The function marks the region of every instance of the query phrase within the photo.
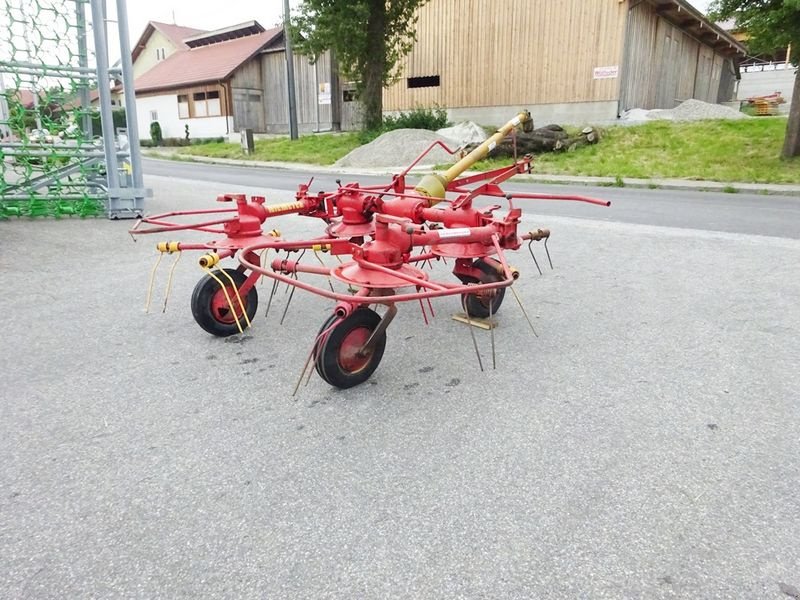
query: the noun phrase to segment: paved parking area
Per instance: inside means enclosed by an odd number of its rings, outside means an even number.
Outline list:
[[[335,391],[315,376],[295,399],[290,396],[314,335],[330,309],[324,300],[297,292],[283,327],[277,323],[287,295],[279,294],[268,319],[261,314],[244,339],[213,339],[194,324],[187,301],[201,272],[188,253],[178,265],[167,314],[158,310],[169,261],[162,263],[151,314],[142,312],[155,239],[133,243],[125,232],[130,223],[87,220],[0,222],[0,312],[3,317],[0,422],[0,597],[439,598],[781,598],[800,586],[800,368],[800,240],[654,227],[529,214],[530,226],[551,226],[555,270],[540,277],[522,252],[513,262],[523,271],[518,287],[541,337],[532,337],[510,296],[499,313],[496,371],[479,372],[467,328],[448,319],[458,303],[440,299],[435,321],[426,328],[416,307],[404,306],[391,327],[384,361],[368,384],[346,391]],[[150,177],[158,198],[150,208],[208,206],[215,193],[236,187]],[[319,232],[314,220],[284,219],[279,226],[288,237]],[[489,335],[477,332],[485,363],[489,355]],[[291,196],[264,191],[278,202]]]

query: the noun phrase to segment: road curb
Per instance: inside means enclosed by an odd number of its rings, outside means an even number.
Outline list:
[[[526,181],[531,183],[557,185],[580,185],[590,187],[608,187],[727,193],[745,193],[769,195],[794,196],[800,197],[800,185],[768,184],[739,182],[691,181],[676,179],[631,179],[608,177],[570,176],[543,174],[517,175],[514,181]],[[367,169],[334,167],[329,167],[311,164],[274,161],[256,161],[183,155],[173,152],[150,152],[142,152],[148,158],[185,162],[191,162],[243,167],[279,169],[289,171],[296,171],[356,175],[392,175],[402,171],[405,167]],[[418,165],[410,170],[417,175],[433,171],[433,165]]]

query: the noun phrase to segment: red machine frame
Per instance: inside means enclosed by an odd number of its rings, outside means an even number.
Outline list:
[[[299,186],[294,202],[267,206],[264,197],[229,194],[218,197],[219,202],[237,202],[235,208],[172,212],[144,218],[130,231],[134,235],[193,229],[222,237],[206,243],[162,242],[156,246],[163,254],[197,249],[206,253],[198,260],[207,275],[198,282],[192,297],[192,312],[199,325],[218,337],[241,332],[254,318],[257,302],[256,282],[263,276],[275,281],[269,303],[279,282],[336,301],[333,313],[323,324],[313,344],[303,374],[312,360],[320,377],[336,387],[347,388],[369,379],[383,356],[387,327],[397,312],[396,303],[418,301],[426,320],[424,300],[432,312],[431,299],[460,294],[467,321],[495,316],[506,290],[520,274],[508,264],[504,251],[518,250],[525,241],[529,246],[535,241],[547,242],[551,233],[544,228],[518,235],[522,212],[513,202],[526,199],[574,201],[609,207],[609,202],[578,195],[506,193],[499,186],[511,177],[531,171],[531,156],[527,156],[506,167],[458,178],[465,168],[487,154],[499,138],[531,118],[523,112],[444,175],[428,175],[412,190],[405,183],[410,169],[438,144],[453,154],[442,142],[435,142],[388,185],[362,186],[352,182],[329,193],[310,193],[311,182]],[[261,226],[271,217],[290,214],[317,218],[326,223],[325,236],[307,240],[285,241],[276,230],[265,233]],[[422,267],[430,260],[454,259],[453,273],[460,282],[433,281]],[[289,258],[289,252],[326,252],[341,259],[335,266],[305,264]],[[504,215],[494,216],[501,204],[476,209],[473,201],[482,196],[504,199],[508,206]],[[174,222],[174,217],[227,215],[198,223]],[[235,269],[212,270],[221,260],[238,256],[240,265]],[[324,277],[328,287],[299,280],[299,273]],[[264,251],[287,251],[286,258],[276,257],[267,265],[261,260]],[[330,280],[342,281],[351,293],[336,292]],[[368,306],[381,304],[389,307],[382,316]]]

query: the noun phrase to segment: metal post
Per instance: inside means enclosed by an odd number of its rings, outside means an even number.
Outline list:
[[[77,30],[78,56],[80,70],[89,69],[89,60],[86,36],[86,21],[84,5],[82,2],[75,2]],[[79,94],[81,110],[83,114],[81,126],[85,138],[89,139],[93,137],[90,111],[90,99],[89,86],[87,81],[84,80],[80,82],[80,89]]]
[[[109,78],[108,52],[104,14],[103,0],[90,0],[92,15],[92,27],[94,36],[100,112],[103,131],[103,139],[106,158],[106,170],[109,198],[108,210],[111,215],[118,210],[118,202],[120,195],[118,166],[115,147]]]
[[[7,125],[10,118],[9,109],[6,96],[5,95],[5,86],[4,75],[2,71],[0,71],[0,141],[11,135],[10,127]]]
[[[296,100],[294,66],[291,40],[288,26],[290,19],[290,15],[289,0],[284,0],[284,24],[285,54],[287,69],[288,102],[289,114],[289,122],[290,138],[294,140],[298,139],[297,109]]]
[[[28,16],[25,9],[25,4],[23,3],[18,7],[23,18],[24,27],[23,32],[23,37],[27,58],[30,62],[33,58],[34,54],[31,48],[30,35],[28,24]],[[38,79],[31,79],[31,90],[33,93],[33,106],[37,131],[42,129],[41,111],[39,107],[40,98],[39,93]]]
[[[314,79],[315,83],[316,95],[315,99],[316,113],[316,127],[315,132],[318,133],[320,132],[320,107],[319,96],[320,92],[319,85],[319,77],[318,64],[319,58],[315,56],[314,65]]]
[[[123,88],[131,165],[133,178],[133,184],[136,189],[144,189],[143,179],[140,145],[133,73],[132,59],[128,29],[128,22],[126,0],[116,0],[120,45]]]

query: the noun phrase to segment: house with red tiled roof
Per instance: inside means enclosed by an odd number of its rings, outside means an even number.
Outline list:
[[[190,138],[224,137],[248,128],[257,133],[288,133],[287,87],[284,36],[282,28],[266,29],[254,20],[244,23],[211,31],[202,31],[150,22],[133,50],[136,98],[140,135],[144,139],[150,138],[150,123],[158,121],[164,138],[183,138],[188,128]],[[301,132],[340,129],[343,98],[340,92],[341,86],[330,54],[326,53],[313,63],[306,57],[294,56],[299,123]],[[351,106],[352,93],[345,98]],[[172,46],[166,48],[168,37]]]
[[[204,30],[172,24],[150,21],[135,44],[132,48],[132,55],[134,80],[177,51],[189,49],[183,41],[186,38],[204,33]]]

